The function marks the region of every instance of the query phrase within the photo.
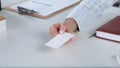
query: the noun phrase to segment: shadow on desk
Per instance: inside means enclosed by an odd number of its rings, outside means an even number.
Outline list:
[[[41,42],[40,43],[37,48],[38,51],[45,53],[51,53],[49,52],[54,51],[54,49],[46,46],[44,45],[51,39],[53,38],[48,34],[50,33],[46,32],[39,32],[38,34],[36,33],[37,34],[36,37],[39,37]],[[42,40],[41,41],[41,39],[42,39]],[[42,43],[42,44],[41,45],[41,43]]]

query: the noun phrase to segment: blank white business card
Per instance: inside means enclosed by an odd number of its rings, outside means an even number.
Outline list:
[[[44,45],[46,46],[57,49],[60,47],[73,37],[74,37],[74,35],[69,33],[65,33],[63,34],[59,34],[49,41]]]

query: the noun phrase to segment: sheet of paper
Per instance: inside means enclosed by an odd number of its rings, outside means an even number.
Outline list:
[[[69,6],[80,1],[81,0],[29,0],[21,3],[19,3],[15,5],[11,6],[11,8],[16,9],[17,9],[17,6],[24,7],[25,8],[34,10],[38,12],[38,14],[45,16],[46,16],[54,12],[64,8],[65,7]]]
[[[73,37],[74,37],[74,35],[69,33],[65,33],[63,34],[59,34],[47,43],[44,45],[46,46],[57,49],[60,47],[69,40]]]

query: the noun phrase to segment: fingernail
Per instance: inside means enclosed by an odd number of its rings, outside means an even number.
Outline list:
[[[73,37],[72,39],[73,41],[77,39],[77,37]]]
[[[62,30],[60,30],[60,34],[63,34],[65,32]]]

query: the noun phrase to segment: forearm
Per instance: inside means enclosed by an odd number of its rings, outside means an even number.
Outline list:
[[[73,18],[75,20],[79,27],[80,31],[82,31],[85,26],[89,23],[89,21],[94,19],[99,16],[102,12],[108,8],[114,4],[112,3],[114,3],[118,0],[83,0],[70,14],[65,18]]]

